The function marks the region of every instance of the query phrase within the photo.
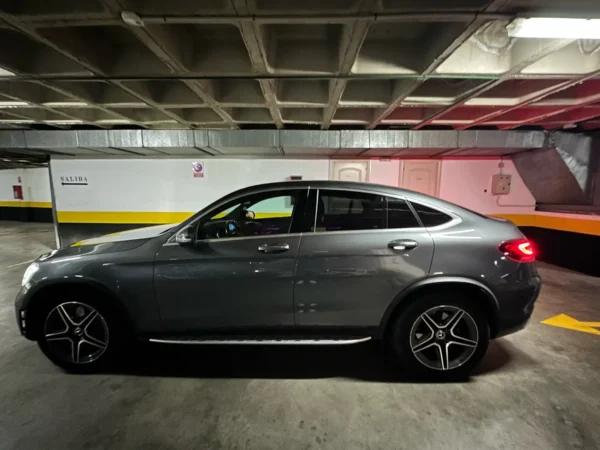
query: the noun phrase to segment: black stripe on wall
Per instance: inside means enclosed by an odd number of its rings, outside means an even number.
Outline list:
[[[0,220],[30,222],[34,222],[53,223],[52,208],[26,207],[16,207],[0,206]]]
[[[537,259],[541,261],[563,267],[572,270],[595,276],[600,276],[600,264],[599,260],[600,250],[600,236],[577,233],[534,227],[521,227],[522,232],[533,242],[538,251]]]

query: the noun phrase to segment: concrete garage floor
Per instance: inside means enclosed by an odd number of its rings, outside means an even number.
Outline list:
[[[422,384],[407,381],[383,364],[380,346],[374,344],[337,348],[193,348],[144,346],[130,368],[118,374],[80,376],[64,374],[45,359],[35,344],[20,337],[14,322],[13,299],[27,264],[14,265],[32,259],[51,247],[55,238],[50,225],[2,223],[0,231],[0,448],[37,449],[80,448],[309,449],[522,448],[533,449],[598,448],[600,444],[600,350],[600,336],[539,324],[543,320],[563,312],[583,321],[600,321],[600,280],[540,263],[540,271],[545,283],[530,326],[520,333],[493,342],[476,375],[468,383]]]

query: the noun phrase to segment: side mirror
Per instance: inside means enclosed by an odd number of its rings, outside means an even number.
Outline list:
[[[195,227],[186,227],[186,228],[178,232],[175,238],[176,243],[180,245],[190,245],[194,243],[194,233]]]

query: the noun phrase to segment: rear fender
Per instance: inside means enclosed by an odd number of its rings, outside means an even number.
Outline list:
[[[497,299],[493,292],[485,285],[479,281],[463,277],[446,276],[444,277],[437,277],[424,279],[413,284],[398,294],[388,307],[385,312],[378,328],[376,337],[383,338],[388,325],[395,312],[407,305],[410,300],[416,298],[413,296],[421,290],[425,291],[429,288],[438,286],[439,287],[445,284],[449,286],[469,286],[478,288],[487,296],[487,304],[483,305],[496,317],[499,309],[499,304]]]

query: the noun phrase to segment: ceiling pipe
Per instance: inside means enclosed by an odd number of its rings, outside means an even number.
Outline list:
[[[444,74],[430,74],[426,75],[414,74],[336,74],[332,73],[317,75],[260,74],[234,75],[199,75],[183,74],[153,76],[132,76],[127,74],[112,76],[80,76],[58,75],[46,75],[42,76],[24,75],[0,76],[0,81],[70,81],[74,82],[81,81],[142,81],[151,80],[155,81],[208,80],[219,80],[224,79],[231,80],[244,79],[261,80],[329,80],[333,79],[356,80],[376,80],[427,79],[489,80],[494,81],[499,79],[500,75],[466,75]]]
[[[374,22],[469,22],[477,18],[485,20],[508,20],[515,19],[514,15],[505,14],[471,13],[430,13],[396,14],[373,14],[319,15],[274,15],[270,16],[248,15],[208,16],[193,15],[185,16],[154,16],[150,15],[140,16],[130,11],[126,11],[122,14],[139,16],[144,25],[175,24],[222,24],[236,22],[251,22],[259,24],[280,24],[285,23],[312,24],[345,23],[357,20],[362,20]],[[132,24],[126,21],[128,25]]]

